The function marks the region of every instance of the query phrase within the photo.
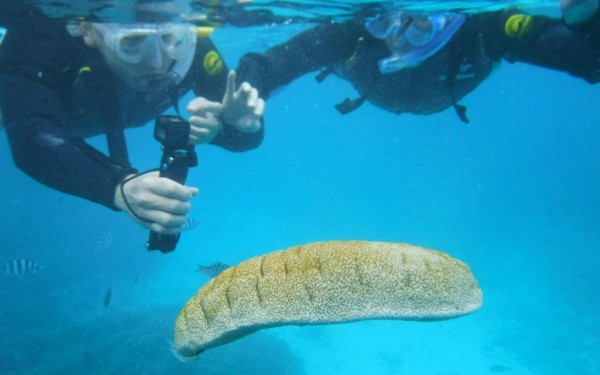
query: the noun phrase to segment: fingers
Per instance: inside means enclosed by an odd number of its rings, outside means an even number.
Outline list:
[[[162,234],[170,234],[179,232],[182,230],[186,220],[189,209],[185,210],[185,213],[178,214],[160,209],[148,209],[143,209],[139,215],[143,215],[144,220],[143,227],[150,228],[155,231]]]
[[[189,140],[191,144],[201,144],[210,143],[218,134],[222,128],[222,122],[220,118],[214,116],[210,116],[206,118],[201,117],[197,116],[193,116],[189,119],[190,127],[190,136]]]
[[[248,105],[248,114],[240,117],[237,122],[236,127],[240,132],[247,133],[252,133],[260,130],[262,125],[261,120],[264,110],[265,105],[264,100],[260,98],[250,99],[248,100],[255,100],[252,106]]]
[[[153,211],[149,213],[152,221],[146,227],[160,234],[175,234],[181,232],[183,229],[187,216],[178,216],[170,215],[160,211]]]
[[[235,78],[236,80],[236,75],[235,71],[230,71],[227,80],[226,87],[226,91],[225,98],[223,102],[224,105],[232,101],[241,102],[245,102],[248,107],[254,107],[259,97],[258,90],[252,87],[249,83],[245,82],[242,83],[236,91]]]
[[[258,91],[250,85],[248,83],[244,82],[240,87],[238,91],[238,99],[241,103],[245,101],[246,113],[250,115],[262,116],[264,109],[264,100],[259,97]]]
[[[197,189],[192,190],[192,188],[186,186],[167,178],[160,177],[154,181],[152,185],[149,186],[149,192],[153,194],[158,196],[159,198],[176,200],[183,202],[189,202],[193,196],[192,191],[196,191]]]
[[[158,173],[150,173],[131,180],[124,186],[129,204],[128,208],[135,212],[135,215],[128,211],[137,222],[143,226],[162,234],[171,234],[179,232],[183,229],[188,214],[191,209],[191,198],[198,194],[198,189],[182,185],[169,179],[158,177]]]
[[[258,98],[258,91],[254,88],[247,82],[243,82],[235,94],[235,99],[241,102],[245,102],[249,107],[253,97],[254,104]]]
[[[262,116],[264,112],[265,103],[263,99],[259,98],[258,97],[256,104],[255,104],[253,113],[255,116],[262,117]]]
[[[236,73],[233,69],[232,71],[230,71],[227,78],[225,96],[224,94],[223,103],[227,103],[232,100],[234,100],[234,96],[236,92],[236,83],[235,85],[236,77]]]
[[[149,205],[143,205],[138,208],[138,215],[143,218],[146,223],[145,226],[159,233],[166,234],[170,234],[180,232],[183,228],[188,214],[191,209],[191,202],[182,202],[177,200],[167,199],[163,199],[150,202],[145,202]]]
[[[247,106],[251,108],[256,107],[257,103],[259,99],[258,90],[254,89],[250,87],[249,93],[247,94],[247,98],[246,103],[247,101]]]
[[[190,126],[190,135],[189,142],[192,144],[201,144],[210,143],[218,134],[222,127],[222,122],[223,104],[221,103],[210,101],[202,97],[197,97],[189,102],[187,108],[188,112],[192,114],[189,120]]]
[[[220,110],[222,114],[219,118],[225,123],[234,127],[241,132],[254,132],[260,129],[261,125],[260,118],[264,111],[265,102],[260,97],[258,91],[248,83],[244,81],[236,91],[236,75],[235,71],[230,71],[227,77],[226,88],[225,93]],[[193,133],[190,138],[191,142],[202,143],[211,136],[210,141],[218,134],[212,134],[207,131],[199,131]],[[191,109],[204,108],[206,111],[209,107],[206,103],[198,102],[190,103]],[[216,112],[216,106],[213,105],[209,108],[215,108]]]
[[[190,114],[202,117],[206,117],[209,113],[215,116],[220,116],[223,110],[223,106],[221,103],[215,102],[210,101],[203,97],[198,97],[188,102],[187,110]]]
[[[153,223],[147,228],[157,233],[164,235],[173,235],[179,233],[184,230],[184,225],[181,225],[177,227],[166,227],[161,225],[157,223]]]

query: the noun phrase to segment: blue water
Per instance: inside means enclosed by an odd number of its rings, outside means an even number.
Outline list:
[[[475,375],[484,374],[534,375],[600,374],[600,205],[599,88],[563,74],[521,64],[504,64],[486,82],[461,102],[469,107],[471,125],[462,124],[451,109],[433,116],[393,115],[366,104],[346,117],[339,115],[332,105],[356,94],[348,84],[332,76],[318,85],[311,74],[282,89],[268,102],[265,115],[266,137],[260,149],[240,155],[209,146],[198,148],[200,165],[191,172],[188,183],[201,189],[191,214],[201,225],[184,233],[176,251],[167,255],[144,250],[147,233],[122,214],[51,190],[31,180],[13,166],[4,132],[0,132],[0,154],[2,191],[0,225],[1,263],[18,258],[30,258],[46,266],[41,272],[22,276],[0,275],[0,374],[352,374]],[[372,321],[340,325],[287,327],[264,330],[228,345],[209,350],[193,361],[182,363],[169,352],[173,323],[181,307],[208,278],[195,272],[196,265],[220,261],[233,264],[254,256],[299,244],[332,239],[353,239],[405,242],[441,250],[468,263],[484,291],[483,309],[459,319],[441,322]],[[149,126],[128,132],[132,162],[142,170],[156,167],[160,151]],[[232,43],[234,29],[213,35],[230,66],[236,66],[238,56],[248,48],[261,48],[269,38],[256,35],[256,45]],[[111,305],[104,307],[106,289],[113,288]],[[104,149],[104,139],[98,136],[90,142]]]

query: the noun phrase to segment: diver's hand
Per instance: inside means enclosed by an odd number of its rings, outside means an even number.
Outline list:
[[[128,213],[138,224],[160,234],[174,234],[181,231],[191,207],[191,200],[198,192],[197,188],[185,186],[167,178],[159,177],[159,171],[141,174],[131,179],[127,178],[117,187],[115,194],[115,206]],[[122,183],[125,198],[121,192]]]
[[[235,71],[231,71],[227,77],[226,91],[222,103],[214,102],[208,100],[202,97],[198,97],[190,101],[187,107],[187,111],[192,115],[189,119],[190,127],[190,144],[200,144],[212,142],[222,129],[224,122],[241,132],[248,133],[257,132],[261,126],[261,119],[264,109],[264,100],[258,97],[258,91],[247,83],[242,83],[236,92],[235,82],[236,76]]]
[[[219,133],[223,126],[222,118],[223,108],[222,103],[210,101],[202,97],[198,97],[192,100],[191,100],[187,107],[187,111],[192,115],[189,119],[190,127],[190,144],[197,144],[210,143]]]
[[[255,132],[259,130],[261,126],[260,120],[264,110],[264,100],[259,97],[258,91],[249,84],[245,82],[241,84],[237,91],[235,84],[236,75],[235,71],[230,71],[227,79],[226,90],[223,100],[223,118],[224,122],[234,127],[240,132],[249,133]]]

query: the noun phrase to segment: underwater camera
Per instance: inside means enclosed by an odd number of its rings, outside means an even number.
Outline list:
[[[159,170],[159,176],[171,179],[181,184],[185,184],[189,168],[197,166],[197,156],[194,150],[194,146],[189,144],[190,124],[179,116],[171,115],[161,115],[156,119],[154,133],[154,138],[162,144],[162,155]],[[175,250],[178,241],[181,233],[167,235],[157,233],[151,230],[149,239],[146,246],[149,251],[158,250],[163,253],[167,253]]]

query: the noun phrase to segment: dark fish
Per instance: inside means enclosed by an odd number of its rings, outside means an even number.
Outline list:
[[[114,238],[107,232],[103,232],[98,240],[98,241],[96,245],[96,250],[103,250],[107,248],[114,242]]]
[[[31,260],[27,259],[14,259],[4,265],[4,273],[10,275],[22,275],[27,274],[34,273],[38,271],[43,268],[43,266]]]
[[[199,220],[193,217],[188,217],[190,218],[187,218],[184,224],[182,231],[186,231],[194,229],[199,225]]]
[[[113,293],[112,294],[112,289],[113,288],[109,287],[106,292],[104,298],[104,307],[106,308],[111,304]]]
[[[231,267],[225,263],[217,262],[209,266],[206,266],[198,265],[197,272],[213,278],[217,276],[222,272],[228,268]]]

